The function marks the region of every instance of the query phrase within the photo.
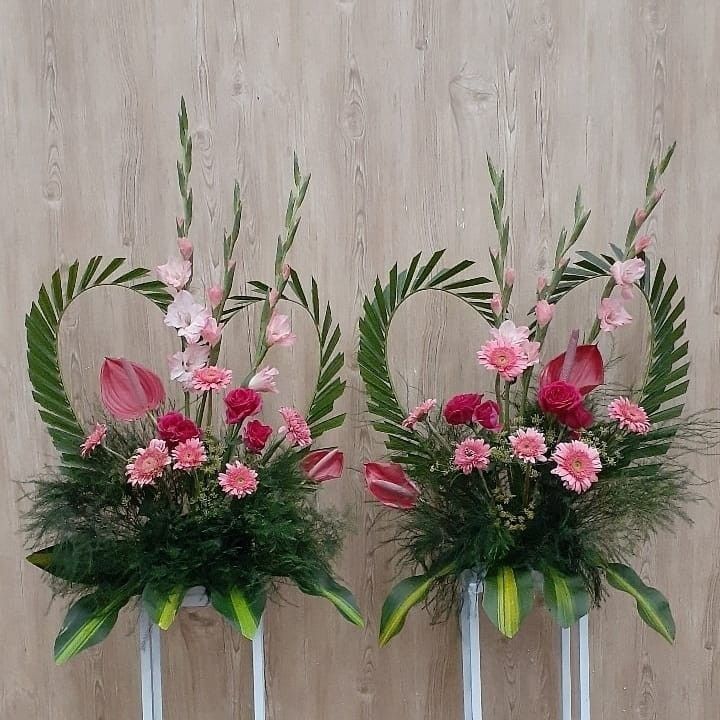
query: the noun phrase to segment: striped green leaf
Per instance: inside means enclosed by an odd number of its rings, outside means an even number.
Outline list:
[[[401,631],[404,626],[409,611],[419,603],[425,600],[434,582],[439,578],[455,572],[456,568],[455,563],[450,563],[433,572],[407,578],[403,580],[394,587],[387,597],[382,607],[379,635],[379,643],[381,647],[387,645],[391,639]]]
[[[565,628],[571,627],[582,617],[589,612],[591,600],[581,577],[576,575],[567,575],[553,568],[547,568],[544,573],[544,600],[548,609],[557,623]]]
[[[522,622],[532,609],[534,594],[532,576],[530,570],[523,568],[515,568],[504,566],[485,576],[482,606],[490,620],[505,637],[512,638],[518,631]]]
[[[165,588],[161,589],[149,584],[145,586],[142,595],[142,601],[147,612],[152,621],[163,630],[167,630],[173,623],[184,598],[186,590],[183,586],[178,585],[171,588]]]
[[[266,593],[264,588],[251,592],[243,591],[239,586],[235,585],[229,588],[221,590],[216,588],[210,588],[210,600],[216,611],[228,619],[235,629],[241,632],[243,636],[251,640],[255,637],[266,603]]]
[[[109,596],[96,593],[83,597],[72,605],[67,614],[60,632],[56,639],[54,647],[54,659],[57,664],[63,664],[83,650],[102,641],[109,634],[116,622],[119,610],[126,604],[132,594],[125,588],[121,588]]]
[[[310,582],[298,582],[299,589],[306,594],[325,598],[331,602],[345,619],[357,626],[364,627],[364,620],[355,598],[349,590],[338,583],[325,571],[320,571]]]
[[[618,563],[611,563],[605,569],[606,578],[611,586],[630,595],[635,599],[638,613],[642,620],[669,642],[673,644],[675,637],[675,624],[668,601],[658,590],[645,584],[633,569],[626,565]]]

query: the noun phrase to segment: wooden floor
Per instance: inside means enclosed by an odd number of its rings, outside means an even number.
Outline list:
[[[0,395],[4,412],[0,440],[0,638],[0,719],[22,720],[136,720],[140,714],[135,614],[127,610],[108,641],[61,668],[54,667],[50,650],[65,607],[54,602],[38,571],[23,562],[21,483],[54,457],[31,397],[24,361],[23,317],[39,286],[56,266],[95,254],[124,255],[148,267],[165,261],[174,244],[174,219],[180,208],[175,187],[176,115],[180,93],[186,96],[195,146],[193,239],[206,278],[218,270],[222,229],[230,223],[232,181],[239,179],[246,210],[241,231],[239,278],[268,278],[289,187],[293,148],[313,178],[292,263],[303,276],[315,272],[344,329],[349,390],[343,402],[350,421],[335,438],[348,454],[352,472],[322,490],[322,502],[346,507],[353,529],[338,567],[371,617],[366,632],[357,631],[322,602],[290,592],[267,615],[269,717],[273,720],[460,720],[462,713],[457,621],[431,627],[423,611],[414,613],[401,636],[381,651],[375,641],[380,604],[393,578],[393,566],[357,469],[382,448],[368,424],[355,357],[361,301],[377,274],[423,250],[447,247],[450,261],[475,256],[487,268],[487,249],[493,242],[485,152],[507,171],[519,316],[531,299],[537,272],[547,267],[559,229],[571,220],[575,187],[582,182],[592,215],[584,241],[594,251],[622,239],[632,210],[642,200],[647,163],[671,140],[680,140],[660,209],[649,227],[687,295],[694,370],[689,409],[720,405],[720,240],[720,4],[715,0],[172,0],[3,0],[0,6]],[[672,648],[637,621],[630,599],[614,597],[591,618],[593,719],[714,720],[720,700],[720,526],[717,459],[699,459],[692,466],[710,482],[700,490],[709,500],[691,509],[695,524],[661,536],[639,554],[635,565],[646,579],[667,591],[675,612],[679,638]],[[249,646],[209,611],[186,611],[166,636],[166,717],[170,720],[225,720],[250,717]],[[483,378],[473,358],[486,329],[466,311],[433,296],[416,302],[398,321],[392,340],[395,374],[407,384],[409,400],[479,388]],[[124,354],[161,368],[172,341],[158,316],[131,297],[99,294],[78,302],[62,333],[64,368],[86,422],[97,405],[97,371],[104,355]],[[556,720],[559,716],[559,633],[539,608],[515,640],[508,643],[483,624],[485,709],[488,720]],[[281,358],[284,398],[302,404],[317,360],[306,339]],[[636,326],[617,333],[618,378],[630,382],[640,366],[642,313]],[[588,293],[557,312],[548,349],[560,349],[570,328],[592,317],[594,300]],[[245,361],[250,318],[228,344],[228,363],[239,372]]]

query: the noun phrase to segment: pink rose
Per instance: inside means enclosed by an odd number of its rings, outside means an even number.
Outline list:
[[[252,420],[245,426],[243,437],[243,442],[249,453],[260,453],[264,448],[273,431],[272,427],[264,424],[258,420]]]
[[[488,400],[477,405],[474,410],[472,418],[474,422],[480,424],[483,428],[494,432],[499,432],[502,428],[500,421],[500,409],[497,403],[491,400]]]
[[[541,409],[544,412],[556,415],[569,411],[581,402],[582,398],[581,394],[575,386],[562,380],[558,380],[542,386],[538,393],[538,403]]]
[[[446,403],[443,412],[444,417],[447,422],[452,425],[469,424],[473,419],[474,412],[477,406],[481,404],[483,395],[470,392],[469,394],[460,394],[453,397]]]
[[[242,424],[245,419],[258,413],[262,407],[262,397],[255,391],[248,388],[240,387],[232,390],[227,394],[224,401],[226,406],[226,422],[229,424]]]
[[[193,421],[180,412],[176,411],[171,411],[158,418],[157,423],[157,429],[159,438],[167,443],[171,447],[187,440],[201,437],[201,431]]]

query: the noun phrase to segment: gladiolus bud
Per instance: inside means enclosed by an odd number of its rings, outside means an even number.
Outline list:
[[[271,310],[276,306],[279,299],[279,293],[277,289],[274,288],[269,291],[268,299]]]
[[[656,189],[652,197],[654,203],[658,203],[661,199],[664,194],[665,190],[663,189]]]
[[[288,316],[273,312],[266,330],[266,342],[269,347],[274,345],[285,346],[291,346],[295,343],[296,335],[291,332],[290,322]]]
[[[505,272],[504,280],[507,287],[512,287],[515,281],[516,277],[516,273],[514,268],[508,267]]]
[[[190,260],[193,254],[193,246],[187,237],[180,236],[177,241],[178,249],[181,255],[184,260]]]
[[[165,392],[160,378],[147,368],[123,358],[105,358],[100,375],[100,386],[102,403],[109,413],[119,420],[128,421],[135,420],[158,407],[165,399]]]
[[[537,301],[535,308],[535,313],[539,327],[544,327],[549,324],[553,317],[555,309],[555,305],[550,303],[545,299]]]
[[[634,218],[635,227],[640,228],[648,217],[647,211],[643,208],[638,208],[635,213]]]
[[[545,288],[547,285],[547,280],[545,276],[544,275],[540,275],[539,277],[538,275],[537,286],[537,292],[538,294],[542,292]]]
[[[214,285],[209,288],[207,292],[210,305],[214,309],[219,306],[224,296],[224,292],[222,288],[218,285]]]
[[[265,367],[256,373],[250,380],[248,384],[249,388],[258,392],[268,392],[277,393],[278,391],[275,378],[279,375],[279,371],[275,368],[271,367]]]
[[[502,311],[502,301],[501,297],[498,293],[494,293],[492,297],[490,303],[491,308],[494,314],[499,317]]]
[[[284,264],[282,268],[282,276],[284,280],[288,280],[290,276],[291,272],[291,268],[288,264]]]
[[[344,469],[344,455],[339,449],[335,448],[328,450],[319,450],[309,453],[301,462],[301,468],[310,479],[319,483],[339,478],[342,474]]]
[[[407,475],[400,464],[392,462],[376,462],[364,464],[364,471],[367,488],[376,499],[386,506],[401,509],[411,509],[416,503],[419,496],[419,490],[417,486]]]
[[[650,235],[642,235],[635,239],[634,245],[635,253],[638,254],[645,251],[651,245],[653,241]]]
[[[221,338],[223,326],[218,324],[214,317],[209,317],[203,328],[201,334],[202,339],[211,346],[215,346]]]

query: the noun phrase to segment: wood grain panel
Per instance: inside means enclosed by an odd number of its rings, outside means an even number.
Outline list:
[[[64,608],[52,600],[37,571],[22,564],[22,482],[54,458],[30,396],[24,357],[22,315],[53,267],[96,253],[126,255],[138,264],[155,265],[174,248],[174,218],[180,208],[175,187],[175,117],[180,93],[187,98],[195,146],[193,235],[204,277],[215,280],[221,260],[218,241],[230,218],[232,183],[237,177],[245,203],[238,276],[268,276],[289,184],[293,148],[313,178],[293,263],[302,275],[316,274],[343,328],[349,383],[343,404],[350,421],[336,436],[354,472],[321,492],[321,503],[346,507],[353,528],[338,566],[370,615],[366,632],[356,631],[320,602],[288,589],[267,617],[269,716],[273,720],[448,720],[462,717],[457,622],[434,626],[418,611],[386,650],[375,643],[379,606],[394,577],[390,549],[357,473],[363,460],[382,451],[379,439],[370,431],[354,355],[363,296],[396,259],[405,264],[416,251],[448,247],[448,260],[477,257],[486,269],[487,250],[496,243],[487,201],[486,152],[506,171],[518,284],[517,313],[527,306],[562,225],[570,222],[575,188],[581,181],[592,216],[584,242],[594,250],[623,236],[630,211],[640,201],[648,159],[675,137],[681,141],[667,180],[668,192],[649,230],[687,291],[694,372],[690,408],[720,405],[720,236],[720,112],[720,8],[714,0],[680,3],[669,0],[263,0],[132,0],[87,2],[3,0],[0,33],[0,243],[2,250],[0,387],[7,418],[0,433],[0,577],[4,591],[0,627],[7,648],[0,660],[0,717],[21,720],[130,720],[140,715],[134,610],[127,610],[109,640],[59,670],[52,665],[50,647]],[[697,458],[692,467],[710,482],[699,490],[709,500],[692,509],[695,524],[644,547],[636,562],[646,578],[668,591],[678,623],[678,642],[671,649],[635,619],[629,599],[613,597],[592,619],[593,715],[600,719],[712,720],[720,699],[720,568],[717,467],[713,458]],[[249,647],[209,610],[185,611],[165,640],[167,716],[175,720],[250,718]],[[472,355],[485,331],[465,309],[433,296],[419,299],[399,318],[391,339],[394,373],[407,389],[408,401],[484,386]],[[125,295],[97,295],[80,302],[63,327],[62,350],[73,399],[88,419],[97,403],[95,375],[104,353],[132,353],[143,363],[163,358],[172,345],[157,314]],[[482,623],[484,690],[489,719],[558,718],[558,632],[539,608],[512,643]],[[304,403],[317,353],[302,343],[279,360],[293,401]],[[560,310],[549,337],[550,351],[561,348],[570,328],[593,315],[593,297],[581,292],[571,306]],[[225,354],[232,367],[242,368],[256,317],[239,318]],[[632,331],[618,334],[616,351],[626,357],[617,377],[630,380],[636,371],[643,341]]]

